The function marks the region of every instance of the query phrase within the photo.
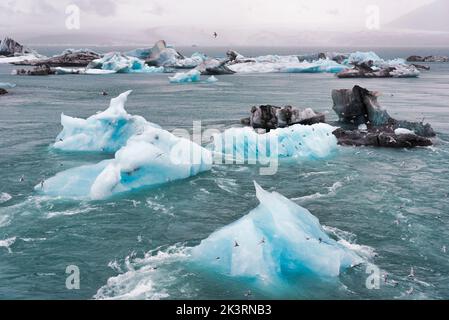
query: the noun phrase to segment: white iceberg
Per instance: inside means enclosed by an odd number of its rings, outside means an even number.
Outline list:
[[[149,123],[142,117],[128,114],[125,109],[125,104],[129,95],[133,91],[128,91],[111,100],[110,105],[108,109],[86,119],[75,118],[67,116],[63,114],[61,116],[62,132],[57,136],[54,148],[66,151],[84,151],[107,152],[114,152],[125,146],[129,138],[136,134],[142,133],[147,126],[158,127],[157,125]]]
[[[102,58],[94,60],[88,65],[87,69],[96,69],[109,70],[114,71],[118,73],[159,73],[164,72],[164,68],[151,66],[146,65],[145,61],[134,57],[127,56],[123,54],[116,52],[112,52],[103,56]]]
[[[228,65],[229,69],[237,73],[337,73],[348,68],[348,67],[329,59],[317,59],[313,61],[302,61],[295,55],[287,56],[271,55],[261,56],[250,59],[245,59],[243,56],[239,55],[237,61],[244,61],[237,63]]]
[[[203,54],[198,52],[194,52],[191,57],[186,57],[182,59],[178,59],[174,61],[176,62],[170,64],[170,67],[179,68],[187,68],[185,69],[191,68],[195,68],[205,61],[207,59],[206,55]]]
[[[362,258],[327,235],[320,224],[319,220],[308,211],[276,192],[267,192],[255,183],[258,198],[260,202],[259,206],[241,219],[213,233],[199,245],[193,248],[191,253],[192,259],[203,268],[207,268],[228,276],[252,279],[263,285],[281,284],[296,276],[312,274],[323,277],[337,277],[342,270],[353,267],[363,262]]]
[[[268,133],[264,134],[258,134],[254,129],[249,127],[228,129],[224,133],[213,135],[214,142],[208,147],[216,154],[222,154],[226,158],[231,158],[241,162],[245,161],[261,163],[265,163],[274,158],[279,159],[306,160],[327,158],[337,147],[337,139],[332,133],[336,128],[327,124],[319,123],[311,126],[301,125],[295,125],[285,128],[279,128]]]
[[[170,83],[185,83],[200,82],[201,80],[201,73],[197,70],[190,70],[192,71],[184,72],[180,72],[169,78]]]

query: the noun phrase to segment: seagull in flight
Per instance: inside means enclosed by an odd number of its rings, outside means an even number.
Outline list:
[[[217,38],[218,37],[218,33],[216,32],[213,33],[214,38]]]

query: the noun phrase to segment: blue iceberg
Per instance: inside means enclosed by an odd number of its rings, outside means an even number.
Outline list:
[[[309,160],[326,158],[337,149],[337,139],[332,133],[336,128],[327,124],[319,123],[311,126],[301,125],[294,125],[287,128],[279,128],[268,133],[264,134],[259,134],[253,129],[249,127],[228,129],[224,133],[213,135],[214,142],[208,147],[217,155],[223,155],[226,159],[231,158],[243,163],[245,161],[257,163],[265,163],[272,159]]]
[[[221,274],[236,277],[253,280],[260,285],[267,286],[282,284],[295,276],[304,275],[314,275],[322,277],[338,277],[341,271],[355,266],[362,263],[363,259],[354,252],[328,236],[320,224],[319,220],[308,211],[276,192],[266,192],[255,182],[257,197],[260,202],[258,207],[239,220],[215,232],[197,246],[192,248],[191,255],[193,260],[203,268],[211,269]]]
[[[151,66],[146,65],[145,61],[135,57],[129,56],[116,52],[110,52],[112,53],[105,54],[102,58],[94,60],[88,65],[87,69],[98,69],[114,71],[118,73],[159,73],[164,72],[164,68]]]
[[[109,108],[102,112],[85,119],[75,118],[67,116],[63,114],[61,116],[62,132],[57,136],[54,148],[66,151],[83,151],[106,152],[116,152],[126,144],[129,138],[144,131],[147,126],[158,127],[157,125],[148,122],[142,117],[128,114],[125,109],[125,104],[129,95],[133,91],[128,91],[111,100]]]
[[[201,80],[201,73],[197,70],[192,70],[188,72],[180,72],[169,78],[170,83],[185,83],[200,82]]]
[[[210,151],[185,138],[180,138],[154,124],[147,122],[143,117],[130,115],[124,110],[124,105],[131,90],[113,99],[108,109],[87,119],[81,119],[73,118],[62,115],[63,131],[59,134],[54,147],[59,149],[71,151],[116,151],[114,159],[103,161],[97,164],[78,167],[64,171],[36,186],[35,190],[47,195],[98,200],[120,193],[145,187],[161,185],[176,180],[187,178],[211,169],[212,163],[212,157]]]

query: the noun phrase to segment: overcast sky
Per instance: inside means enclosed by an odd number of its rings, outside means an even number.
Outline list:
[[[361,31],[366,30],[366,22],[370,13],[366,10],[371,5],[379,6],[380,30],[388,28],[388,24],[420,7],[431,3],[435,0],[272,0],[189,0],[185,1],[175,0],[12,0],[0,0],[0,37],[6,35],[31,38],[53,34],[65,34],[67,30],[65,22],[67,18],[66,9],[69,4],[77,4],[81,10],[79,30],[71,30],[71,34],[102,33],[109,37],[115,34],[127,35],[131,34],[142,35],[155,28],[163,28],[175,39],[179,31],[185,29],[180,34],[184,37],[185,30],[201,30],[207,34],[218,31],[228,38],[238,38],[239,34],[235,30],[269,30],[274,33],[287,29],[322,31]]]

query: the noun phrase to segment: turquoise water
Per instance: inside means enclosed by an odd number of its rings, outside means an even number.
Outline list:
[[[9,75],[13,66],[0,65],[0,82],[12,82],[18,85],[8,95],[0,97],[0,151],[0,236],[0,263],[0,299],[91,299],[101,287],[103,292],[111,292],[108,280],[118,282],[132,298],[132,288],[145,288],[147,298],[196,299],[223,298],[246,299],[245,292],[252,290],[251,298],[328,299],[449,299],[449,260],[442,247],[448,246],[449,194],[449,64],[431,64],[432,70],[415,79],[341,80],[330,74],[258,74],[219,76],[216,84],[169,85],[167,74],[88,76],[17,77]],[[212,171],[158,188],[126,194],[103,201],[79,201],[41,197],[32,189],[40,181],[66,169],[107,159],[113,155],[82,154],[57,152],[49,147],[60,131],[60,113],[85,118],[108,106],[110,98],[130,89],[134,90],[127,104],[128,113],[140,115],[166,129],[191,128],[193,121],[201,120],[205,129],[231,127],[247,116],[250,106],[260,104],[290,104],[327,113],[328,120],[337,120],[332,111],[331,89],[351,87],[356,84],[384,93],[379,101],[395,118],[415,121],[425,119],[438,133],[434,147],[405,150],[342,147],[328,160],[293,164],[282,163],[276,176],[260,176],[258,168],[251,166],[214,166]],[[368,290],[365,285],[367,276],[365,265],[346,271],[336,280],[302,278],[294,284],[295,290],[283,294],[258,290],[247,283],[194,268],[180,258],[183,248],[196,245],[217,229],[238,219],[257,206],[253,180],[269,190],[279,192],[312,212],[331,233],[374,252],[367,259],[388,275],[387,283],[382,282],[379,290]],[[405,57],[412,54],[449,54],[449,49],[378,49],[378,54],[384,57]],[[66,290],[67,265],[77,265],[81,273],[81,290]],[[302,53],[298,49],[240,48],[243,54]],[[172,245],[175,253],[145,259],[144,254],[159,249],[166,253]],[[59,48],[38,48],[43,53],[57,53]],[[206,53],[217,55],[225,50],[205,48]],[[110,94],[106,98],[98,93],[104,90]],[[413,266],[415,279],[408,277]],[[148,266],[157,266],[158,270],[148,271]],[[132,269],[119,279],[113,277]],[[202,48],[187,48],[191,52]]]

